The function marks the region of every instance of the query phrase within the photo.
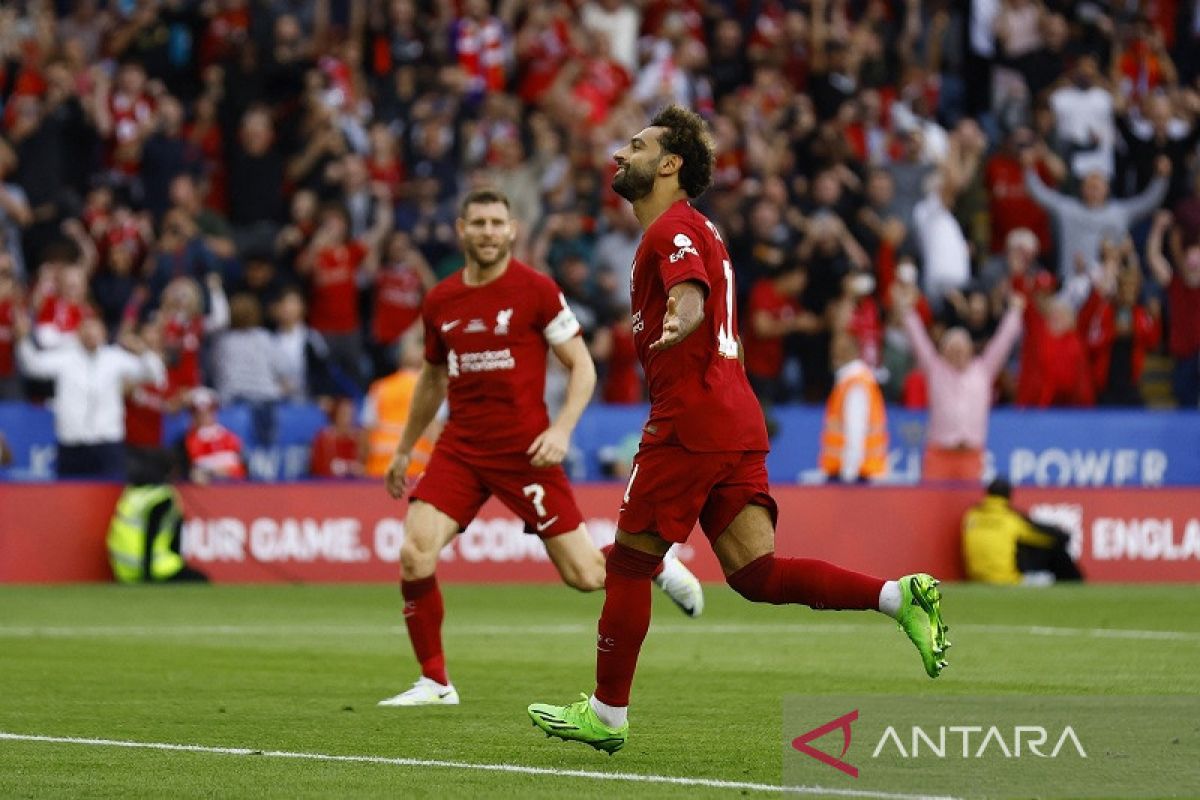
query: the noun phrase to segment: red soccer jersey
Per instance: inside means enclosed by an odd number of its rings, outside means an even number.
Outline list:
[[[419,271],[410,266],[401,265],[381,272],[376,280],[372,328],[372,336],[376,342],[389,343],[399,338],[419,317],[424,288]]]
[[[753,329],[753,317],[759,312],[765,312],[775,319],[782,320],[793,318],[803,309],[795,299],[780,294],[773,280],[765,279],[754,284],[749,297],[747,312],[751,320],[743,339],[745,368],[747,372],[766,378],[776,378],[781,374],[784,358],[784,343],[782,337],[759,337]]]
[[[313,477],[335,478],[355,477],[363,472],[354,465],[362,465],[362,457],[359,434],[355,433],[340,433],[331,426],[319,432],[313,442],[310,467],[310,472]]]
[[[11,298],[0,300],[0,377],[6,377],[15,373],[14,349],[13,303]]]
[[[612,348],[609,356],[602,396],[605,403],[629,404],[638,403],[643,400],[643,395],[636,346],[630,325],[619,323],[612,327]]]
[[[522,453],[550,423],[543,399],[548,346],[563,343],[579,334],[580,326],[553,280],[512,259],[503,276],[483,286],[466,286],[461,270],[440,283],[427,295],[422,312],[425,329],[425,359],[432,364],[447,366],[449,420],[436,445],[475,459]]]
[[[246,471],[241,457],[242,443],[238,436],[218,423],[197,428],[193,428],[186,434],[185,445],[188,457],[192,465],[208,472],[211,477],[219,479],[242,479],[246,477]]]
[[[631,288],[635,343],[644,369],[652,408],[642,437],[645,442],[676,441],[692,452],[767,451],[769,447],[763,415],[738,358],[736,299],[731,260],[716,227],[686,201],[678,201],[654,221],[645,232],[634,259]],[[685,281],[695,281],[707,292],[702,324],[675,347],[657,352],[649,347],[661,337],[669,289]]]
[[[998,154],[990,159],[985,168],[985,179],[990,191],[991,234],[990,249],[992,253],[1003,253],[1007,236],[1012,230],[1022,227],[1030,228],[1037,236],[1042,253],[1052,251],[1053,241],[1048,214],[1031,196],[1025,186],[1024,169],[1019,160],[1012,155]],[[1038,175],[1045,185],[1052,186],[1055,182],[1053,175],[1043,162],[1039,161],[1035,168]]]
[[[125,406],[126,445],[143,447],[158,447],[162,445],[163,433],[163,416],[166,406],[167,390],[148,384],[143,384],[134,387],[126,397]]]
[[[80,304],[54,296],[50,296],[43,301],[37,315],[37,325],[49,324],[62,333],[72,333],[76,331],[85,317],[90,316],[86,307]]]
[[[1168,352],[1177,359],[1196,358],[1200,348],[1200,287],[1189,287],[1176,271],[1167,289],[1167,306],[1170,316],[1168,346]]]
[[[323,333],[341,334],[354,332],[358,326],[357,271],[367,254],[366,248],[356,240],[345,244],[322,249],[316,254],[310,289],[310,324],[312,328]]]
[[[163,343],[168,355],[167,376],[168,396],[173,396],[179,392],[194,388],[201,384],[200,352],[204,336],[204,320],[198,316],[191,318],[173,315],[164,322],[163,329]]]

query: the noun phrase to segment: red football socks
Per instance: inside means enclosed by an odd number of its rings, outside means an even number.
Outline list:
[[[440,633],[444,612],[443,601],[435,575],[424,579],[412,581],[401,580],[401,591],[405,601],[403,612],[410,639],[416,656],[421,665],[422,675],[444,685],[449,685]]]
[[[615,543],[604,546],[600,548],[601,553],[605,555],[606,559],[615,546]],[[663,570],[663,563],[660,559],[651,577],[657,577]]]
[[[726,578],[728,584],[740,594],[751,601],[778,604],[802,604],[817,609],[846,610],[877,610],[884,580],[844,569],[824,561],[795,558],[781,558],[769,554],[760,557]]]
[[[627,706],[638,656],[649,626],[651,615],[651,579],[661,568],[662,558],[617,544],[609,550],[606,563],[605,600],[598,627],[596,676],[597,684],[594,696],[607,705],[619,707]]]

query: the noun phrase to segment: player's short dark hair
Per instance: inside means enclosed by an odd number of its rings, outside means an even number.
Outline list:
[[[663,151],[680,156],[683,161],[679,174],[680,185],[691,199],[698,197],[711,186],[715,157],[715,146],[707,125],[700,115],[677,104],[673,104],[663,108],[651,121],[649,125],[666,129],[658,141]]]
[[[498,189],[487,187],[470,191],[463,199],[459,208],[459,217],[465,219],[468,207],[475,204],[487,204],[498,203],[503,205],[511,211],[511,204],[506,194]]]

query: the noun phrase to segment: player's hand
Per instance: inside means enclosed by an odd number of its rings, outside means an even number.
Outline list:
[[[397,452],[393,457],[388,467],[385,478],[385,482],[388,493],[393,499],[401,499],[404,495],[407,487],[406,478],[410,458],[410,454]]]
[[[531,456],[531,465],[535,467],[545,467],[561,464],[569,448],[569,434],[553,425],[537,436],[527,450],[527,454]]]
[[[677,301],[675,297],[668,297],[666,313],[664,316],[662,334],[659,340],[650,345],[650,349],[655,350],[664,350],[676,345],[684,338],[682,322],[677,311]]]

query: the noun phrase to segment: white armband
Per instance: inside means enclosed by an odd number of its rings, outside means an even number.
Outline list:
[[[581,327],[574,313],[568,306],[564,298],[560,292],[560,299],[562,303],[562,310],[544,329],[543,333],[545,338],[550,345],[558,345],[566,342],[579,333]]]

